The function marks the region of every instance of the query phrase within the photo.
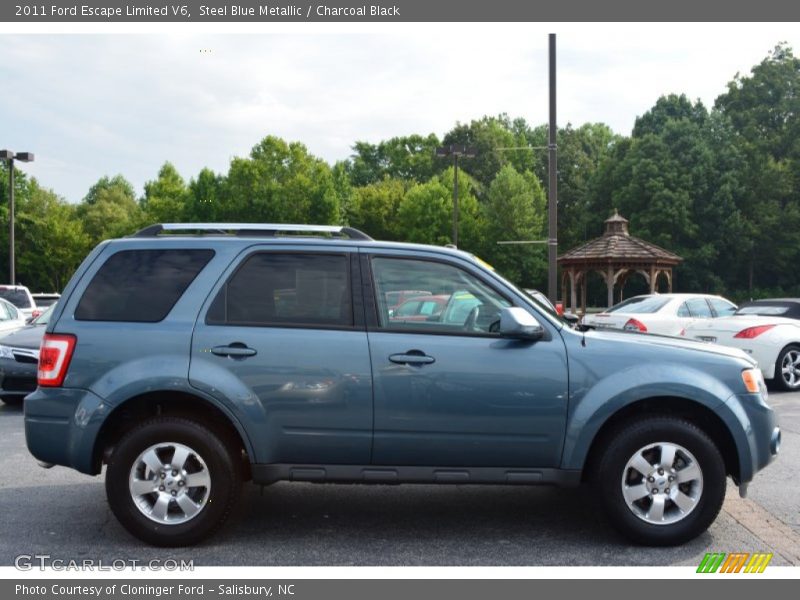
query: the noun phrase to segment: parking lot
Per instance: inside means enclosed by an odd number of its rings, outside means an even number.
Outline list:
[[[777,411],[783,431],[783,449],[777,461],[756,476],[747,499],[742,501],[731,482],[722,514],[708,532],[683,547],[660,549],[631,546],[604,522],[598,501],[588,488],[564,489],[537,487],[315,485],[282,483],[261,489],[248,483],[236,518],[206,544],[188,549],[156,549],[141,544],[122,529],[107,507],[102,476],[92,478],[64,468],[41,469],[25,448],[22,409],[0,406],[0,565],[12,565],[17,554],[47,554],[62,560],[102,560],[167,558],[193,560],[195,565],[645,565],[698,565],[705,552],[774,552],[773,565],[800,565],[800,482],[795,465],[800,464],[800,393],[771,393],[770,402]]]

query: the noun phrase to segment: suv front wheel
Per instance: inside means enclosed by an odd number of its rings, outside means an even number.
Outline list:
[[[610,435],[594,475],[596,485],[610,519],[622,533],[637,543],[654,546],[661,546],[681,544],[703,533],[715,519],[721,508],[726,491],[726,473],[723,459],[717,447],[706,433],[690,422],[677,418],[665,416],[626,421]]]
[[[181,546],[194,544],[209,536],[223,524],[231,512],[239,495],[242,481],[241,458],[232,451],[224,438],[203,424],[183,417],[163,416],[149,419],[130,431],[122,438],[109,459],[106,474],[106,493],[111,510],[126,529],[139,539],[157,546]]]

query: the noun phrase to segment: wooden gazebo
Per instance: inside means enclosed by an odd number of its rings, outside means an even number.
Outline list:
[[[580,290],[581,313],[585,315],[587,282],[588,274],[595,271],[601,275],[606,283],[608,292],[607,301],[610,308],[614,303],[614,288],[618,286],[620,302],[625,281],[631,274],[638,273],[642,275],[649,285],[651,294],[656,291],[659,277],[665,276],[669,292],[672,292],[672,268],[681,262],[682,258],[660,247],[630,235],[628,228],[628,221],[615,210],[615,214],[605,221],[605,230],[603,235],[569,251],[558,258],[558,262],[562,269],[562,298],[566,303],[568,286],[570,291],[570,308],[573,313],[577,313],[577,301]]]

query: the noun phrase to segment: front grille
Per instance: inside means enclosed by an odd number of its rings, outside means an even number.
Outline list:
[[[32,392],[36,390],[37,386],[37,378],[13,377],[5,377],[2,381],[2,389],[7,391],[24,392]]]

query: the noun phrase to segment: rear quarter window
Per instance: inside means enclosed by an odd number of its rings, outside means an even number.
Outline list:
[[[75,313],[76,320],[95,321],[156,322],[163,320],[191,283],[214,255],[214,251],[209,249],[168,249],[164,250],[123,250],[112,255],[97,272],[82,296]]]

